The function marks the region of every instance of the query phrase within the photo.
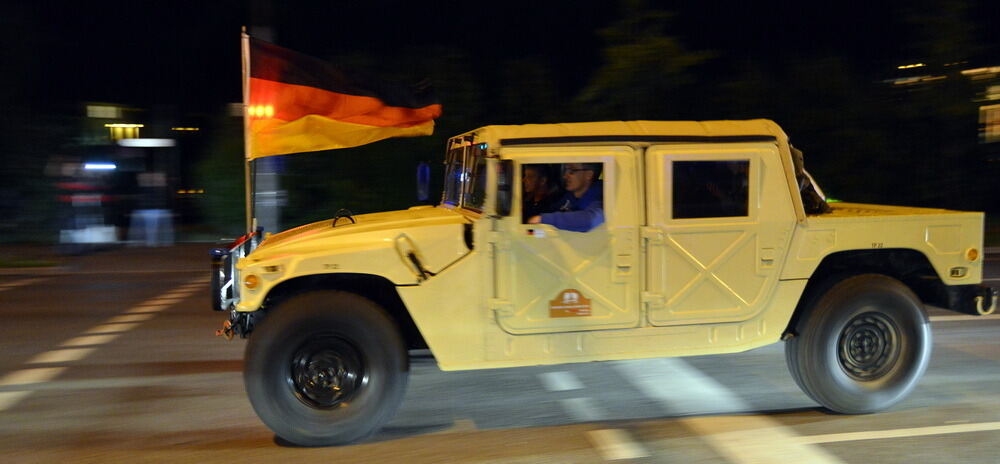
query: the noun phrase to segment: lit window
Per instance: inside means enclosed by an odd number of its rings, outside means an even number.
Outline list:
[[[980,131],[982,143],[989,143],[1000,142],[1000,104],[994,104],[980,107]]]

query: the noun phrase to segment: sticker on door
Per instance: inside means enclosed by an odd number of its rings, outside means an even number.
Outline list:
[[[572,289],[565,289],[554,299],[549,302],[550,318],[569,317],[583,317],[591,315],[591,300],[583,296],[578,290]]]

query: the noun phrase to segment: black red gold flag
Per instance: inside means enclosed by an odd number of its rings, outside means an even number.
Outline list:
[[[293,153],[353,147],[392,137],[430,135],[433,131],[434,119],[440,116],[442,109],[427,81],[409,86],[384,81],[356,70],[348,72],[330,63],[254,38],[244,39],[244,46],[248,47],[249,71],[246,76],[247,146],[247,159]]]

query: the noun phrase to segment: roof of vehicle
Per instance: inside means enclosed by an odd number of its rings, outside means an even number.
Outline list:
[[[483,127],[467,133],[476,135],[477,140],[504,145],[514,145],[544,143],[600,142],[604,141],[675,142],[711,142],[772,141],[786,139],[783,130],[773,121],[765,119],[748,120],[686,121],[613,121],[547,124],[507,125],[493,125]]]

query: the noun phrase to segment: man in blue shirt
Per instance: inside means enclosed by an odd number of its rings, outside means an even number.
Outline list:
[[[601,163],[569,163],[564,166],[563,177],[566,192],[556,204],[558,208],[558,212],[546,213],[531,217],[528,221],[529,224],[548,224],[560,229],[578,232],[586,232],[596,227],[604,222],[603,203],[603,184],[599,179],[601,168]]]

